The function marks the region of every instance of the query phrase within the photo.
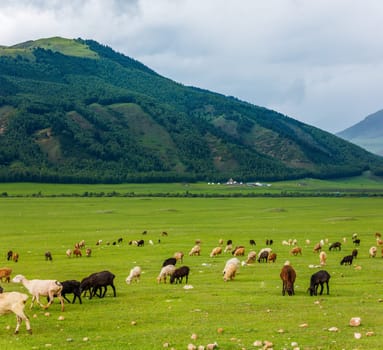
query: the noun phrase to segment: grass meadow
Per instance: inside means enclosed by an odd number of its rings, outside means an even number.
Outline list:
[[[43,198],[9,197],[0,199],[0,261],[13,269],[13,276],[20,273],[31,279],[81,279],[94,272],[108,270],[114,273],[117,297],[112,296],[110,286],[105,298],[83,298],[83,304],[65,304],[66,309],[63,313],[57,300],[49,309],[50,316],[45,315],[46,311],[37,306],[30,310],[30,297],[25,310],[31,320],[33,335],[28,335],[23,324],[18,335],[13,335],[16,318],[12,315],[0,316],[0,349],[162,349],[167,342],[172,349],[187,349],[188,344],[205,345],[216,341],[221,349],[256,349],[254,341],[272,341],[274,349],[368,349],[381,349],[383,316],[383,260],[379,249],[377,258],[368,258],[368,248],[375,244],[374,233],[382,231],[383,198],[173,198],[141,197],[130,198],[116,197],[47,197]],[[241,267],[234,281],[223,282],[222,269],[231,255],[227,253],[215,258],[208,256],[221,238],[246,247],[246,253],[250,251],[249,238],[258,242],[254,250],[258,251],[265,246],[265,239],[274,239],[273,249],[277,254],[276,264],[258,263]],[[311,297],[307,292],[310,276],[318,270],[308,265],[319,265],[319,258],[312,248],[321,239],[343,242],[344,236],[347,240],[340,252],[327,252],[328,258],[325,268],[331,275],[329,295]],[[190,266],[189,284],[194,288],[186,290],[183,285],[157,284],[156,279],[163,261],[181,249],[185,254],[183,265]],[[279,274],[285,260],[290,260],[297,273],[296,296],[282,296]],[[64,252],[83,238],[92,250],[92,257],[68,258]],[[358,257],[352,266],[340,266],[340,260],[354,248],[351,239],[353,232],[358,232],[361,243]],[[125,280],[134,265],[141,266],[143,273],[139,284],[126,285]],[[303,250],[302,256],[290,256],[290,247],[282,245],[282,240],[298,239],[298,244]],[[187,256],[196,239],[201,239],[202,256]],[[6,252],[10,249],[20,252],[20,260],[16,263],[6,261]],[[22,285],[13,283],[1,283],[6,291],[18,290],[28,293]],[[146,241],[144,248],[128,245],[129,240],[142,238]],[[358,327],[349,327],[349,319],[356,316],[361,317],[363,323]],[[44,254],[46,250],[52,251],[53,261],[45,261]],[[115,241],[120,237],[124,238],[121,245],[106,245]],[[354,332],[362,333],[361,339],[354,339]],[[94,245],[98,239],[104,240],[100,246]],[[330,327],[337,327],[338,332],[329,332]],[[167,231],[168,237],[161,237],[161,231]],[[198,336],[196,340],[190,339],[193,332]],[[65,320],[58,319],[61,314]]]

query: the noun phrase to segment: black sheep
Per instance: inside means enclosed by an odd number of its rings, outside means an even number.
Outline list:
[[[268,261],[269,252],[268,251],[264,251],[259,255],[258,260],[259,264],[261,261],[266,262]]]
[[[329,248],[330,252],[331,251],[334,249],[338,249],[340,252],[341,248],[341,243],[339,242],[334,242],[336,243],[332,243]]]
[[[66,297],[66,294],[73,294],[74,296],[73,301],[72,299],[72,304],[75,303],[76,298],[78,298],[80,303],[81,304],[82,304],[80,288],[80,282],[75,280],[68,280],[61,282],[61,283],[63,287],[61,294],[65,300],[67,300],[70,304],[70,300]]]
[[[176,258],[172,257],[167,259],[163,262],[162,267],[164,267],[168,265],[173,265],[175,266],[177,261]]]
[[[354,256],[352,255],[347,255],[349,256],[345,256],[341,261],[340,264],[343,265],[343,264],[345,265],[350,264],[348,265],[352,265],[352,263]]]
[[[49,260],[52,261],[52,255],[50,251],[46,251],[48,252],[45,252],[45,260]]]
[[[176,284],[178,283],[182,283],[183,277],[186,277],[186,283],[188,283],[188,277],[190,270],[191,269],[187,266],[182,266],[174,271],[170,278],[170,282],[172,284],[175,280]]]
[[[350,254],[355,258],[357,258],[358,252],[358,250],[357,249],[353,249],[352,253]]]
[[[256,244],[255,240],[252,239],[249,241],[250,245],[255,246]]]
[[[108,271],[101,271],[103,272],[94,273],[89,276],[84,278],[81,282],[80,287],[80,293],[86,293],[89,289],[90,293],[90,300],[95,294],[101,298],[105,296],[107,289],[108,284],[112,287],[114,293],[114,297],[116,297],[116,290],[114,285],[114,281],[115,275]],[[99,294],[96,294],[98,290]],[[104,288],[104,291],[101,289]]]
[[[309,290],[311,296],[316,295],[318,290],[319,285],[321,286],[320,295],[322,295],[324,287],[323,286],[325,282],[326,284],[327,290],[327,294],[329,294],[329,280],[331,276],[328,272],[324,270],[320,270],[312,275],[311,277]]]

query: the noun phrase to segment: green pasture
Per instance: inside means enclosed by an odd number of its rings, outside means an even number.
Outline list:
[[[23,324],[19,335],[13,335],[15,317],[11,315],[0,316],[0,349],[163,349],[166,342],[169,349],[187,349],[188,344],[205,345],[216,341],[221,349],[256,349],[253,342],[269,340],[275,349],[292,349],[295,341],[300,349],[380,349],[382,341],[383,260],[379,249],[377,258],[368,258],[368,248],[376,244],[374,232],[382,232],[383,197],[350,198],[215,198],[117,197],[0,197],[0,258],[2,265],[12,267],[14,275],[21,273],[30,279],[81,279],[94,272],[108,270],[114,273],[117,297],[113,298],[110,287],[105,298],[83,298],[83,304],[66,304],[63,313],[57,300],[48,310],[51,316],[44,315],[46,311],[37,306],[30,310],[30,298],[25,309],[31,320],[33,335],[28,335]],[[223,282],[222,270],[227,260],[232,257],[229,253],[213,258],[208,255],[221,238],[246,247],[246,253],[250,251],[249,238],[257,241],[256,252],[265,246],[265,239],[274,239],[273,249],[277,254],[277,263],[242,266],[234,281]],[[346,239],[341,252],[330,252],[325,247],[328,257],[326,269],[331,275],[329,295],[311,297],[306,293],[311,275],[319,269],[308,266],[319,265],[319,258],[312,248],[321,239],[342,242]],[[179,250],[185,252],[184,265],[190,266],[189,289],[184,289],[185,285],[157,284],[156,279],[163,261]],[[297,271],[296,296],[281,296],[280,269],[287,259]],[[92,257],[68,258],[64,252],[83,238],[92,250]],[[352,266],[340,266],[340,260],[354,248],[351,237],[354,232],[358,233],[361,243],[358,257]],[[142,266],[143,274],[138,284],[126,285],[125,279],[134,265]],[[282,245],[282,240],[296,239],[303,250],[302,256],[290,256],[290,247]],[[201,240],[202,256],[187,255],[197,238]],[[9,248],[20,253],[20,260],[16,263],[5,260]],[[6,291],[14,290],[27,292],[21,284],[1,283]],[[356,316],[361,317],[363,323],[357,328],[349,326],[349,319]],[[130,239],[145,239],[145,247],[129,246]],[[45,261],[44,253],[51,250],[53,261]],[[1,184],[0,192],[14,190]],[[361,339],[354,339],[354,332],[362,333]],[[112,245],[121,236],[124,243]],[[329,332],[330,327],[337,327],[338,332]],[[193,332],[198,336],[196,340],[190,339]],[[168,233],[167,237],[160,236],[163,231]],[[102,245],[94,245],[101,238]],[[35,192],[40,185],[34,185]]]

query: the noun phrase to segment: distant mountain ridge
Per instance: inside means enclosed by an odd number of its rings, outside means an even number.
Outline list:
[[[368,116],[364,119],[356,124],[336,134],[340,137],[356,144],[360,146],[373,153],[383,156],[383,109]]]
[[[378,175],[383,174],[383,159],[331,134],[278,113],[237,99],[194,87],[188,87],[161,76],[145,65],[92,40],[72,39],[56,37],[22,43],[10,47],[0,46],[0,181],[97,182],[221,181],[233,178],[240,181],[277,180],[307,177],[327,178],[357,175],[368,169]]]

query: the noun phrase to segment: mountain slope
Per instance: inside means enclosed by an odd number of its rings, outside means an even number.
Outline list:
[[[338,133],[337,135],[364,148],[369,151],[379,155],[383,156],[383,110],[381,110],[368,116],[360,122]]]
[[[56,37],[23,43],[10,47],[0,47],[0,181],[94,182],[223,180],[234,177],[243,181],[259,179],[283,179],[307,176],[325,178],[359,174],[367,168],[379,174],[383,166],[383,160],[352,144],[330,134],[270,110],[212,92],[181,85],[163,77],[139,62],[91,40],[71,40]]]

